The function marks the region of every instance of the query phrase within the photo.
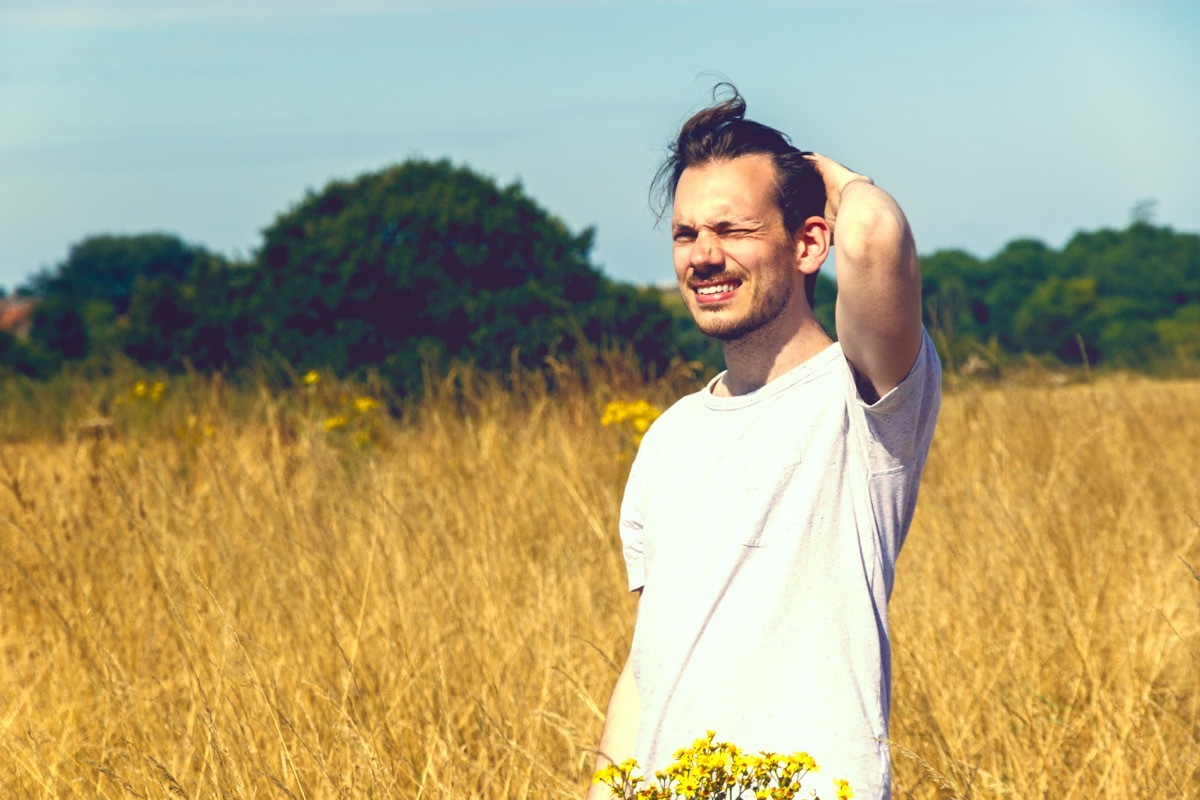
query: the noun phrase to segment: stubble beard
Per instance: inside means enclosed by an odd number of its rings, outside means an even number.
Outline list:
[[[758,303],[740,318],[729,318],[722,315],[723,309],[709,309],[688,301],[685,295],[685,304],[689,306],[694,321],[701,333],[717,339],[726,344],[744,343],[754,335],[779,317],[790,301],[794,290],[791,284],[785,281],[778,285],[768,287]],[[681,286],[681,292],[690,293],[690,289]]]

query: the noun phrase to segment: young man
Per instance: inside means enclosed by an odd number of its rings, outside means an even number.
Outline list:
[[[638,618],[629,658],[613,690],[596,767],[635,756],[648,776],[671,762],[674,752],[709,731],[749,752],[807,750],[822,768],[807,784],[832,796],[832,778],[846,778],[860,799],[890,798],[890,760],[887,746],[890,680],[887,604],[892,588],[895,561],[912,517],[940,402],[940,367],[920,317],[920,276],[911,230],[898,204],[872,181],[820,155],[798,151],[780,132],[744,118],[745,103],[734,89],[731,98],[695,115],[683,127],[656,181],[670,207],[675,272],[684,302],[701,330],[722,340],[727,369],[701,391],[678,402],[650,428],[632,468],[621,510],[621,533],[630,589],[639,593]],[[839,342],[833,343],[812,314],[812,288],[835,237],[838,246],[836,323]],[[606,797],[609,790],[596,785],[591,797]]]

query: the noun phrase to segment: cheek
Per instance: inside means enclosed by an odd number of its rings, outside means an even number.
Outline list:
[[[686,277],[689,267],[689,249],[682,247],[675,247],[673,250],[673,266],[676,277],[681,280]]]
[[[724,247],[724,255],[728,264],[740,266],[744,268],[754,268],[761,260],[761,252],[756,253],[756,249],[744,242],[728,242]]]
[[[787,270],[793,262],[790,251],[780,247],[766,246],[758,242],[739,242],[729,245],[726,249],[726,254],[730,261],[734,262],[746,269],[758,271]]]

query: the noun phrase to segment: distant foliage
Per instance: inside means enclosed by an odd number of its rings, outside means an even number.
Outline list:
[[[633,357],[648,371],[662,374],[672,362],[698,363],[709,374],[724,366],[720,343],[699,333],[674,290],[625,285],[605,277],[590,260],[594,230],[574,232],[514,184],[507,186],[447,161],[412,160],[310,193],[266,228],[262,248],[245,262],[232,261],[166,233],[91,236],[74,245],[63,263],[36,276],[18,292],[35,300],[29,335],[0,330],[0,372],[47,377],[73,361],[122,357],[156,369],[233,372],[271,362],[347,376],[375,372],[404,394],[459,361],[490,372],[541,366],[614,350]],[[1017,239],[986,260],[955,249],[922,257],[924,318],[950,370],[999,369],[1007,359],[1025,354],[1067,363],[1165,370],[1200,363],[1200,236],[1153,225],[1151,209],[1139,206],[1128,229],[1080,232],[1060,251],[1032,239]],[[826,331],[835,336],[836,284],[822,274],[817,287],[816,314]]]
[[[20,290],[36,301],[29,341],[21,343],[19,354],[31,368],[17,370],[30,374],[50,374],[67,361],[124,354],[143,364],[176,369],[188,364],[201,369],[219,369],[235,365],[237,342],[245,340],[245,325],[234,324],[234,316],[246,310],[236,296],[247,269],[166,233],[128,236],[105,235],[86,238],[71,248],[66,260],[53,271],[43,271]]]
[[[924,311],[927,325],[938,333],[947,361],[959,365],[984,352],[992,355],[1025,353],[1048,356],[1066,363],[1101,363],[1134,368],[1174,359],[1196,359],[1200,349],[1200,236],[1178,232],[1137,219],[1124,231],[1106,230],[1079,233],[1059,252],[1033,240],[1015,240],[990,259],[981,260],[961,251],[942,251],[922,258]]]
[[[139,278],[164,279],[178,282],[184,279],[192,263],[204,254],[201,249],[187,245],[177,237],[165,234],[145,234],[133,236],[103,235],[88,237],[72,247],[66,260],[53,271],[44,271],[32,279],[25,291],[40,297],[54,297],[81,307],[85,302],[102,302],[108,305],[112,314],[118,316],[128,312],[133,297],[134,287]]]

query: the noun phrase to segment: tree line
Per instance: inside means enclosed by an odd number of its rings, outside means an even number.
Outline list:
[[[372,369],[403,392],[419,388],[425,371],[462,359],[486,370],[541,367],[548,358],[592,357],[605,349],[620,349],[650,371],[663,371],[674,361],[699,361],[712,370],[720,366],[720,347],[697,332],[670,291],[627,285],[608,278],[590,261],[594,230],[575,233],[515,184],[506,186],[447,161],[413,160],[309,193],[266,227],[261,248],[247,260],[231,260],[171,235],[93,236],[74,244],[64,262],[35,276],[18,291],[34,304],[27,336],[0,330],[0,369],[32,376],[49,376],[71,362],[126,357],[154,369],[236,372],[269,359],[287,363],[297,370],[326,369],[344,376]],[[925,318],[949,367],[997,363],[1020,353],[1066,362],[1142,367],[1200,357],[1200,237],[1153,225],[1143,217],[1125,229],[1080,233],[1059,251],[1033,240],[1016,240],[987,260],[959,251],[943,251],[922,257]],[[834,283],[824,276],[817,288],[818,317],[832,333]]]
[[[1146,219],[1135,219],[1126,229],[1079,232],[1060,250],[1056,250],[1029,238],[1012,241],[991,258],[982,260],[960,251],[941,251],[921,259],[926,325],[939,336],[945,361],[960,365],[985,354],[992,362],[1017,354],[1030,354],[1069,364],[1097,364],[1136,369],[1164,369],[1200,358],[1200,236],[1154,225]]]

